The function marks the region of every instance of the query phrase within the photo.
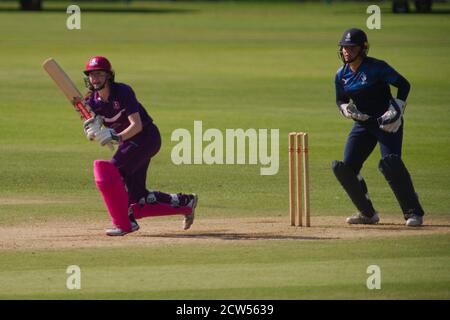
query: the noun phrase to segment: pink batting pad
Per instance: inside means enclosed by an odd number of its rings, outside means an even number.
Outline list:
[[[186,215],[192,213],[192,208],[184,206],[185,207],[174,207],[169,204],[163,203],[157,203],[153,204],[146,204],[142,207],[138,204],[133,204],[131,205],[135,219],[140,219],[146,217],[156,216],[177,215]]]
[[[102,195],[107,208],[112,219],[112,223],[124,231],[131,231],[131,224],[128,215],[128,196],[123,181],[117,168],[110,161],[100,160],[94,160],[94,176],[97,187]]]

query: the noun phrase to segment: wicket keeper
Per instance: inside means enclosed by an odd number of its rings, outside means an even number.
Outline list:
[[[409,82],[386,62],[368,56],[369,44],[366,34],[360,29],[352,28],[345,31],[339,43],[339,55],[343,63],[335,75],[336,103],[341,114],[345,117],[354,121],[354,125],[349,134],[345,145],[343,161],[332,161],[332,169],[336,177],[358,210],[356,214],[346,219],[348,224],[375,224],[379,222],[379,217],[369,197],[366,184],[360,173],[363,164],[378,143],[380,148],[381,156],[379,163],[379,169],[389,184],[402,210],[407,226],[422,226],[424,213],[409,173],[401,157],[404,120],[403,116],[410,87]],[[398,89],[396,98],[391,97],[390,84]]]
[[[86,102],[95,114],[93,118],[84,122],[84,130],[88,139],[97,141],[103,146],[111,142],[118,144],[118,148],[111,161],[95,160],[94,165],[94,173],[96,184],[103,197],[115,227],[105,231],[108,236],[121,236],[138,230],[139,226],[136,220],[148,216],[157,216],[179,214],[184,215],[184,230],[189,229],[194,221],[194,216],[198,198],[196,194],[169,194],[158,191],[150,191],[146,189],[146,183],[147,171],[152,158],[157,154],[161,146],[161,138],[159,130],[145,109],[137,99],[131,87],[123,83],[115,82],[115,74],[107,58],[100,56],[94,56],[87,62],[84,72],[86,85],[89,91],[85,98]]]

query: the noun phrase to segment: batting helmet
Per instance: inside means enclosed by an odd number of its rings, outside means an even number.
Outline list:
[[[85,85],[90,91],[103,89],[106,83],[99,88],[95,89],[94,88],[89,79],[89,73],[93,71],[103,71],[108,72],[109,76],[108,80],[110,84],[115,82],[115,74],[112,68],[111,64],[107,58],[102,56],[95,56],[90,58],[87,63],[84,71],[82,72],[85,74],[84,79]]]
[[[87,75],[92,71],[100,70],[109,72],[111,74],[112,70],[111,64],[107,58],[102,56],[95,56],[91,58],[90,58],[87,63],[84,71],[82,72]]]

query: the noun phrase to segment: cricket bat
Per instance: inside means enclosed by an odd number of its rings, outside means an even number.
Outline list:
[[[66,73],[56,61],[52,58],[49,58],[43,62],[43,67],[45,70],[64,94],[66,97],[74,107],[77,112],[81,115],[82,119],[87,120],[91,119],[92,117],[91,111],[89,109],[85,104],[81,93],[73,82]],[[112,143],[108,143],[108,146],[113,152],[114,148]]]

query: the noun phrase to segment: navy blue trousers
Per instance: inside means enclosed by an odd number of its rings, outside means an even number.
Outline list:
[[[363,124],[356,121],[354,126],[350,132],[347,139],[344,151],[344,163],[351,167],[357,175],[359,173],[363,165],[363,164],[373,151],[377,143],[379,143],[381,158],[382,158],[390,154],[395,154],[401,157],[403,134],[403,123],[396,133],[389,133],[382,130],[374,123]]]

